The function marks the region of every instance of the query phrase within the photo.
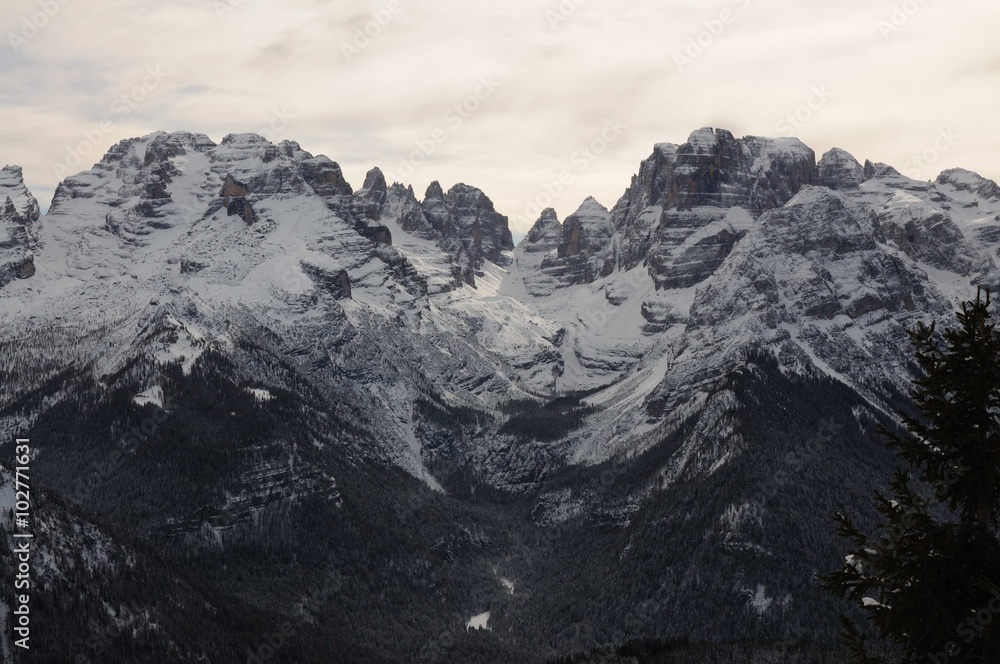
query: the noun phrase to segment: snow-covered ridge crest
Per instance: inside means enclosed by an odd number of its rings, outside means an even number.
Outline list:
[[[978,284],[1000,284],[994,259],[1000,246],[1000,196],[995,183],[963,170],[946,171],[934,183],[910,180],[884,164],[861,163],[842,149],[831,150],[817,162],[813,151],[796,139],[739,138],[722,129],[701,129],[682,144],[658,144],[611,210],[590,197],[562,222],[548,209],[516,249],[506,219],[482,190],[460,182],[447,190],[435,181],[420,199],[406,183],[389,183],[376,167],[355,190],[335,161],[288,140],[277,145],[253,134],[229,134],[217,144],[203,134],[160,132],[117,143],[94,168],[61,182],[47,216],[41,218],[15,167],[0,171],[0,199],[11,203],[5,222],[21,238],[8,248],[21,266],[31,252],[32,279],[13,279],[0,289],[0,307],[15,329],[85,318],[83,312],[113,312],[109,346],[78,348],[102,374],[111,374],[139,352],[192,369],[205,351],[231,353],[242,331],[256,326],[315,341],[294,351],[334,375],[367,376],[363,399],[386,417],[386,454],[434,487],[413,406],[430,395],[451,405],[490,409],[512,399],[546,399],[587,391],[587,424],[560,442],[565,459],[583,463],[636,453],[666,435],[684,417],[710,412],[683,452],[699,469],[713,468],[732,451],[717,441],[703,450],[697,436],[726,428],[734,397],[711,391],[756,348],[769,348],[785,371],[831,375],[874,403],[871,384],[879,374],[904,385],[904,330],[918,320],[941,319]],[[679,478],[683,463],[667,474]]]

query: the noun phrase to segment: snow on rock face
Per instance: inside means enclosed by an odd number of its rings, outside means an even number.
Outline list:
[[[144,391],[133,398],[133,402],[140,406],[148,404],[152,404],[158,407],[162,408],[164,403],[163,391],[161,387],[157,386]]]
[[[610,215],[591,198],[563,224],[563,238],[554,257],[542,248],[552,243],[538,224],[518,249],[519,260],[531,263],[528,254],[546,254],[535,273],[525,281],[529,294],[543,296],[570,285],[595,281],[618,269],[627,271],[641,264],[647,267],[658,289],[683,289],[700,283],[716,270],[745,231],[762,212],[782,205],[804,185],[814,183],[817,177],[814,152],[795,139],[735,138],[725,130],[704,129],[694,132],[685,145],[658,144]]]
[[[315,157],[301,148],[297,142],[285,140],[277,146],[280,151],[299,165],[299,172],[304,180],[318,195],[326,197],[349,196],[354,192],[351,185],[347,182],[339,165],[328,157],[321,155]]]
[[[483,629],[490,630],[488,623],[492,613],[488,611],[487,612],[473,616],[466,624],[467,630],[476,629]]]
[[[997,286],[1000,280],[995,260],[1000,243],[1000,198],[993,195],[998,186],[974,173],[960,169],[946,171],[934,182],[919,182],[901,175],[893,167],[865,162],[866,178],[859,189],[841,192],[850,199],[869,207],[877,213],[886,238],[891,245],[911,258],[930,274],[931,280],[955,304],[974,295],[974,285]]]
[[[741,138],[722,130],[697,130],[684,145],[658,144],[611,212],[590,198],[562,223],[547,209],[517,249],[512,248],[507,220],[480,189],[459,183],[446,192],[435,181],[420,201],[408,185],[387,182],[376,168],[355,191],[335,162],[288,141],[275,145],[253,134],[229,135],[218,146],[202,134],[161,132],[119,143],[92,169],[64,180],[43,223],[15,168],[0,170],[0,200],[10,199],[5,227],[28,228],[36,277],[11,281],[0,291],[0,310],[21,329],[88,312],[115,312],[104,345],[77,349],[102,374],[111,374],[140,353],[193,370],[206,350],[228,353],[247,330],[267,329],[288,342],[291,358],[340,391],[384,433],[380,449],[365,452],[392,461],[439,489],[428,468],[436,452],[423,446],[413,404],[430,398],[452,406],[490,410],[512,399],[542,399],[588,391],[586,425],[559,443],[558,460],[587,463],[643,451],[688,415],[699,419],[662,476],[666,483],[686,473],[712,473],[742,448],[733,419],[735,395],[716,386],[753,348],[770,348],[786,371],[825,373],[861,392],[876,375],[904,385],[905,330],[916,321],[942,318],[979,283],[1000,283],[993,258],[1000,247],[1000,200],[992,183],[966,171],[946,171],[933,183],[916,182],[881,164],[860,164],[844,151],[832,150],[816,166],[814,153],[795,139]],[[508,486],[539,475],[536,458],[510,460],[503,438],[484,433],[465,450],[487,482]]]
[[[36,499],[32,501],[31,523],[32,539],[31,577],[50,585],[58,580],[64,582],[80,569],[74,562],[82,560],[87,572],[133,568],[136,556],[91,523],[87,522],[57,506],[34,509],[40,501]],[[16,529],[9,516],[15,505],[15,474],[4,468],[0,468],[0,535],[12,546],[12,534]]]
[[[380,171],[370,171],[361,190],[352,190],[336,163],[289,142],[274,146],[256,136],[228,136],[219,146],[197,134],[157,134],[120,143],[95,168],[65,180],[38,231],[33,279],[12,281],[0,289],[0,338],[7,342],[70,322],[81,328],[60,366],[94,367],[96,377],[113,375],[139,356],[181,367],[186,374],[232,366],[232,382],[248,408],[271,409],[298,403],[322,413],[357,414],[358,439],[314,441],[308,455],[291,446],[246,467],[203,517],[177,517],[166,534],[218,545],[248,528],[268,509],[308,496],[341,505],[339,484],[314,457],[341,443],[353,458],[396,466],[438,491],[452,490],[455,474],[486,488],[540,497],[532,515],[542,527],[596,523],[628,524],[651,492],[709,478],[724,482],[761,463],[755,455],[772,443],[753,428],[753,400],[784,374],[792,389],[816,377],[839,382],[861,411],[885,408],[885,386],[903,393],[909,385],[907,331],[918,321],[949,321],[957,301],[974,296],[976,283],[997,283],[994,259],[1000,246],[1000,205],[987,181],[964,172],[946,172],[934,183],[912,181],[886,165],[858,164],[845,153],[826,154],[818,171],[811,152],[793,140],[734,139],[725,131],[700,131],[684,146],[659,144],[611,213],[590,199],[563,223],[547,210],[516,250],[505,249],[502,217],[477,189],[431,187],[422,203],[405,183],[388,185]],[[763,528],[750,473],[718,507],[703,512],[730,542],[753,549]],[[519,441],[503,428],[514,401],[571,405],[570,430],[554,441]],[[725,581],[749,617],[779,615],[790,599],[775,578],[751,577]],[[565,469],[566,464],[600,464],[643,479],[622,503],[619,485],[551,485],[553,477],[587,477],[593,470]],[[164,401],[150,375],[129,394],[147,410]],[[89,565],[124,558],[103,544],[83,554]],[[468,612],[457,625],[489,629],[491,615]],[[634,519],[636,541],[670,522]],[[831,444],[814,453],[835,467],[843,450]],[[752,382],[759,357],[774,357],[774,370]],[[498,580],[494,592],[514,592],[513,584]],[[528,581],[518,581],[517,597],[530,595]],[[80,551],[79,543],[67,538],[65,551]],[[234,199],[246,205],[229,214]]]
[[[936,184],[945,187],[950,187],[957,191],[971,193],[979,197],[987,199],[991,202],[996,203],[1000,202],[1000,187],[996,183],[973,172],[964,169],[957,168],[944,171],[937,177]]]
[[[329,207],[345,219],[350,220],[357,232],[380,247],[379,254],[393,269],[395,275],[413,295],[422,296],[432,291],[476,285],[476,272],[480,271],[486,261],[497,263],[503,262],[505,253],[514,247],[507,217],[496,212],[492,202],[480,189],[459,183],[446,193],[436,181],[431,183],[422,202],[417,200],[412,188],[398,183],[388,186],[381,170],[375,167],[367,174],[363,187],[348,197],[340,190],[322,193]],[[395,242],[412,245],[410,241],[417,238],[434,242],[438,247],[430,261],[424,256],[412,256],[406,251],[396,251],[393,247]],[[416,238],[401,238],[400,229]],[[447,276],[445,284],[439,282],[442,270]]]
[[[1000,279],[993,257],[1000,248],[1000,201],[992,202],[990,183],[973,174],[953,173],[934,183],[915,182],[886,165],[867,163],[859,179],[853,157],[835,152],[824,161],[848,166],[848,187],[840,177],[835,192],[829,186],[803,187],[794,197],[755,220],[749,211],[736,206],[725,211],[738,239],[703,281],[695,283],[686,299],[678,289],[662,288],[643,297],[644,330],[658,341],[639,364],[621,372],[621,382],[588,399],[608,409],[588,421],[594,435],[584,435],[570,457],[580,461],[598,461],[623,452],[636,453],[689,414],[700,413],[697,427],[665,476],[668,481],[686,473],[707,473],[740,449],[739,437],[729,437],[729,408],[724,391],[707,398],[704,391],[743,363],[748,350],[764,346],[780,359],[785,371],[824,373],[849,385],[867,399],[878,400],[865,386],[887,376],[905,390],[906,332],[919,320],[944,320],[959,302],[974,296],[976,284],[995,285]],[[680,213],[655,207],[632,207],[631,192],[663,191],[648,163],[614,213],[625,219],[639,209],[635,224],[655,236],[657,219]],[[643,256],[657,285],[670,283],[655,263],[663,249],[651,245]],[[699,233],[677,230],[683,246],[695,246],[704,238],[717,234],[718,220]],[[674,145],[660,144],[651,161],[666,170],[678,153]],[[709,150],[712,141],[702,132],[698,150]],[[631,230],[618,227],[623,247]],[[586,319],[586,308],[576,309]]]
[[[0,172],[0,288],[15,279],[32,277],[35,273],[34,256],[37,240],[40,212],[38,203],[24,185],[22,171],[19,166],[5,166]]]
[[[732,208],[740,207],[755,218],[767,210],[779,207],[792,198],[802,186],[815,183],[817,178],[815,153],[796,139],[771,139],[752,136],[738,139],[726,130],[701,129],[693,133],[686,144],[678,146],[661,143],[641,166],[631,185],[612,212],[613,225],[621,235],[618,263],[626,270],[640,263],[647,264],[659,288],[684,288],[701,282],[719,266],[740,236],[740,232],[722,223]]]
[[[90,348],[96,372],[113,373],[139,353],[163,362],[181,361],[188,374],[207,349],[231,352],[231,330],[242,336],[254,325],[313,331],[327,340],[335,339],[339,329],[359,346],[376,345],[383,321],[395,327],[400,314],[418,314],[405,260],[358,231],[361,221],[341,216],[330,204],[333,197],[349,197],[331,161],[314,157],[288,143],[279,148],[254,135],[229,135],[217,146],[201,134],[156,134],[119,143],[91,170],[66,179],[60,186],[41,232],[42,256],[35,262],[42,277],[36,289],[14,288],[0,299],[0,307],[17,328],[32,328],[80,312],[113,312],[117,326],[109,332],[107,349]],[[482,360],[465,358],[467,351],[450,361],[482,375]],[[396,445],[411,453],[408,440],[386,440],[385,454],[394,455]],[[252,225],[245,214],[230,214],[236,200],[252,211]],[[364,325],[363,335],[350,332],[352,319]],[[407,344],[398,342],[392,351],[407,356]],[[309,181],[319,184],[323,194],[316,193]],[[420,467],[420,459],[406,467]]]
[[[817,167],[817,184],[836,190],[848,190],[857,189],[861,183],[868,179],[861,164],[849,153],[839,148],[833,148],[822,156]]]
[[[380,169],[374,168],[367,173],[363,187],[358,191],[354,193],[354,198],[352,202],[356,216],[369,222],[376,222],[380,220],[383,214],[383,208],[388,198],[388,187],[383,174]]]
[[[597,279],[612,274],[616,265],[614,246],[615,233],[609,211],[591,197],[586,199],[579,209],[560,224],[554,210],[550,209],[545,210],[515,252],[520,259],[536,265],[537,270],[525,282],[528,292],[536,296],[548,295],[557,289],[579,284],[591,283]],[[532,255],[542,256],[540,261]]]
[[[856,319],[877,310],[892,312],[913,311],[918,300],[930,306],[913,287],[916,283],[899,274],[900,265],[878,244],[880,237],[876,216],[869,210],[852,204],[828,189],[807,187],[786,206],[763,216],[719,272],[701,289],[692,309],[692,324],[705,329],[725,325],[748,315],[756,316],[767,328],[776,329],[783,322],[795,323],[800,316],[832,321],[842,314]],[[856,279],[859,274],[865,275],[863,282]]]
[[[40,215],[40,210],[37,201],[24,184],[23,177],[23,172],[20,166],[9,165],[0,170],[0,195],[4,200],[9,199],[14,207],[14,211],[24,219],[36,224]]]
[[[566,219],[564,225],[564,245],[563,254],[568,257],[574,257],[589,250],[596,252],[606,247],[613,236],[614,232],[610,217],[610,212],[593,197],[588,197],[577,210]]]
[[[917,260],[939,269],[946,270],[965,276],[971,275],[974,271],[983,273],[989,270],[989,265],[984,262],[964,236],[961,230],[946,211],[935,208],[907,192],[898,192],[879,210],[879,220],[887,238],[908,255]]]
[[[246,391],[254,397],[257,401],[261,402],[265,402],[273,400],[273,396],[269,391],[265,389],[255,388],[246,388]]]
[[[535,297],[550,295],[567,284],[562,280],[563,272],[558,265],[558,254],[563,241],[563,228],[554,209],[547,207],[515,250],[517,266],[521,269],[525,292]]]
[[[676,359],[670,372],[647,401],[648,411],[659,418],[696,398],[695,387],[725,374],[740,363],[743,352],[761,344],[773,346],[790,368],[810,366],[848,384],[864,394],[864,385],[883,375],[905,380],[897,368],[905,364],[905,331],[924,315],[943,316],[949,311],[948,299],[928,284],[914,264],[901,258],[886,244],[874,211],[826,188],[806,187],[784,207],[766,213],[738,244],[721,268],[697,290],[685,333],[687,350]]]
[[[431,227],[435,229],[442,247],[456,257],[458,265],[464,268],[479,269],[485,260],[500,264],[503,252],[514,249],[507,217],[496,212],[492,202],[480,189],[461,183],[454,185],[447,193],[443,192],[440,185],[435,181],[429,186],[421,205],[423,212]]]
[[[549,253],[553,251],[557,251],[563,240],[563,228],[558,219],[556,211],[551,208],[546,208],[522,241],[525,253]]]
[[[644,208],[654,205],[682,210],[698,207],[743,207],[756,216],[789,200],[802,185],[814,183],[816,179],[816,165],[814,152],[796,139],[771,139],[751,136],[736,140],[729,131],[702,129],[692,134],[688,142],[679,146],[659,145],[650,158],[642,165],[640,174],[615,210],[615,226],[631,225]]]
[[[775,603],[775,598],[767,596],[765,585],[757,583],[755,591],[745,587],[741,592],[741,596],[745,599],[747,609],[759,616],[765,615],[772,607]],[[786,595],[778,604],[783,608],[787,608],[792,599],[790,595]]]

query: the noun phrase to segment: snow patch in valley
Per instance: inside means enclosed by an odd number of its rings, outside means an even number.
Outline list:
[[[491,628],[487,625],[491,616],[491,612],[488,611],[474,616],[466,623],[467,630],[476,629],[482,629],[491,630]]]
[[[267,389],[246,388],[246,392],[253,396],[258,402],[267,402],[273,400],[273,396]]]
[[[762,584],[757,584],[755,590],[745,588],[741,591],[741,595],[746,599],[746,606],[747,610],[752,611],[759,616],[766,614],[773,606],[779,606],[784,609],[790,605],[792,598],[790,594],[786,595],[783,599],[779,600],[766,594],[766,587]]]
[[[162,388],[158,386],[155,386],[137,395],[133,398],[133,402],[139,406],[143,406],[148,404],[152,404],[162,409],[164,402],[164,394]]]
[[[179,334],[177,340],[168,345],[164,345],[154,353],[154,358],[163,363],[181,362],[184,375],[190,375],[197,360],[204,351],[204,346],[199,345],[189,334]]]
[[[767,596],[765,586],[761,584],[757,584],[755,593],[748,590],[743,591],[748,597],[747,603],[749,607],[759,615],[766,613],[773,603],[773,598]]]

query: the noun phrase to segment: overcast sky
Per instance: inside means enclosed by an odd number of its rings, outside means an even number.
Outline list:
[[[474,3],[451,0],[4,0],[0,13],[0,163],[22,164],[28,184],[45,208],[65,172],[86,170],[116,141],[158,130],[203,132],[218,142],[228,133],[254,131],[275,140],[292,139],[339,162],[356,189],[373,165],[422,193],[433,179],[447,188],[460,181],[483,188],[519,235],[531,227],[538,205],[552,204],[563,219],[590,194],[611,208],[656,142],[683,142],[693,130],[706,126],[727,128],[737,135],[798,136],[820,155],[833,146],[929,180],[948,167],[961,166],[1000,180],[1000,39],[1000,7],[995,0],[843,0],[836,2],[757,0],[509,0]]]

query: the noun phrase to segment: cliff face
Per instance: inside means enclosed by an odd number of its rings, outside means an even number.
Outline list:
[[[567,217],[564,223],[560,224],[554,210],[545,210],[519,247],[518,252],[543,256],[535,273],[526,278],[528,290],[532,295],[541,296],[552,294],[555,290],[573,285],[590,283],[601,277],[610,275],[616,269],[615,232],[609,211],[592,198],[587,198],[577,211]]]
[[[629,270],[639,265],[647,267],[658,289],[686,288],[698,284],[714,272],[758,216],[789,201],[803,186],[818,182],[815,153],[796,139],[734,138],[729,131],[705,129],[694,132],[683,145],[657,144],[651,156],[640,164],[639,172],[610,214],[591,199],[566,221],[563,241],[556,256],[540,265],[546,274],[532,292],[543,295],[550,288],[594,281],[616,269]],[[525,251],[537,252],[531,240],[526,240]]]
[[[429,224],[436,232],[438,241],[444,249],[456,257],[456,263],[464,270],[471,269],[478,270],[486,259],[495,263],[504,263],[503,253],[514,248],[507,217],[496,212],[492,201],[479,189],[462,183],[456,184],[446,194],[437,182],[432,182],[426,192],[421,208]]]
[[[36,200],[24,185],[22,170],[17,166],[6,166],[0,172],[0,289],[12,280],[29,278],[35,274],[34,251],[36,247],[40,213],[39,206]]]
[[[649,158],[641,164],[639,173],[612,212],[614,226],[621,235],[620,261],[625,270],[642,263],[648,266],[658,288],[683,288],[701,282],[718,267],[748,227],[749,222],[767,210],[779,207],[792,198],[802,186],[815,183],[817,178],[815,153],[796,139],[776,139],[753,137],[736,139],[726,130],[702,129],[694,132],[683,145],[659,144]]]

